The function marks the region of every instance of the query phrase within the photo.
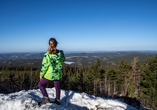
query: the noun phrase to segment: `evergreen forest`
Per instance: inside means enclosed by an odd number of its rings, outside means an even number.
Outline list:
[[[157,55],[155,57],[149,56],[143,64],[139,63],[139,59],[135,56],[130,63],[124,60],[121,60],[118,65],[114,66],[102,66],[100,60],[97,58],[95,63],[93,63],[88,66],[76,66],[64,65],[63,68],[63,75],[61,81],[61,89],[67,90],[71,90],[77,92],[84,92],[93,95],[102,97],[115,98],[131,99],[125,103],[127,103],[131,105],[131,102],[134,101],[139,102],[139,104],[147,107],[148,108],[157,109]],[[6,94],[22,90],[38,89],[39,75],[41,67],[21,66],[0,66],[0,93],[2,93]],[[47,87],[50,88],[54,86],[52,81],[47,84]]]

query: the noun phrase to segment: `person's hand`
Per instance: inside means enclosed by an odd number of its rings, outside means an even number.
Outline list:
[[[60,50],[61,53],[63,53],[63,50]]]
[[[40,80],[42,80],[42,76],[40,76]]]

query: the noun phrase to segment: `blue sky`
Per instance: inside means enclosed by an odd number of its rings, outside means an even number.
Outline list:
[[[73,51],[114,51],[137,50],[157,50],[157,0],[0,0],[0,53],[17,52],[46,52],[48,45],[48,40],[52,37],[56,38],[59,43],[57,48],[66,51],[64,52]]]

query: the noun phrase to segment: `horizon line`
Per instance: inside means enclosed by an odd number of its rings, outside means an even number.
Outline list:
[[[104,50],[99,50],[97,51],[64,51],[64,53],[90,53],[97,52],[95,53],[102,52],[155,52],[156,54],[157,50],[110,50],[102,51]],[[0,52],[0,54],[5,54],[18,53],[44,53],[44,51],[37,51],[35,52]]]

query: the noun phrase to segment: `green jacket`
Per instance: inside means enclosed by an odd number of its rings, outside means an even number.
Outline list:
[[[65,60],[65,58],[64,53],[63,53],[59,51],[59,53],[57,55],[53,54],[49,54],[48,52],[44,54],[44,57],[42,63],[42,67],[40,72],[40,76],[44,77],[49,80],[60,80],[62,77],[62,66],[61,62],[64,62]]]

